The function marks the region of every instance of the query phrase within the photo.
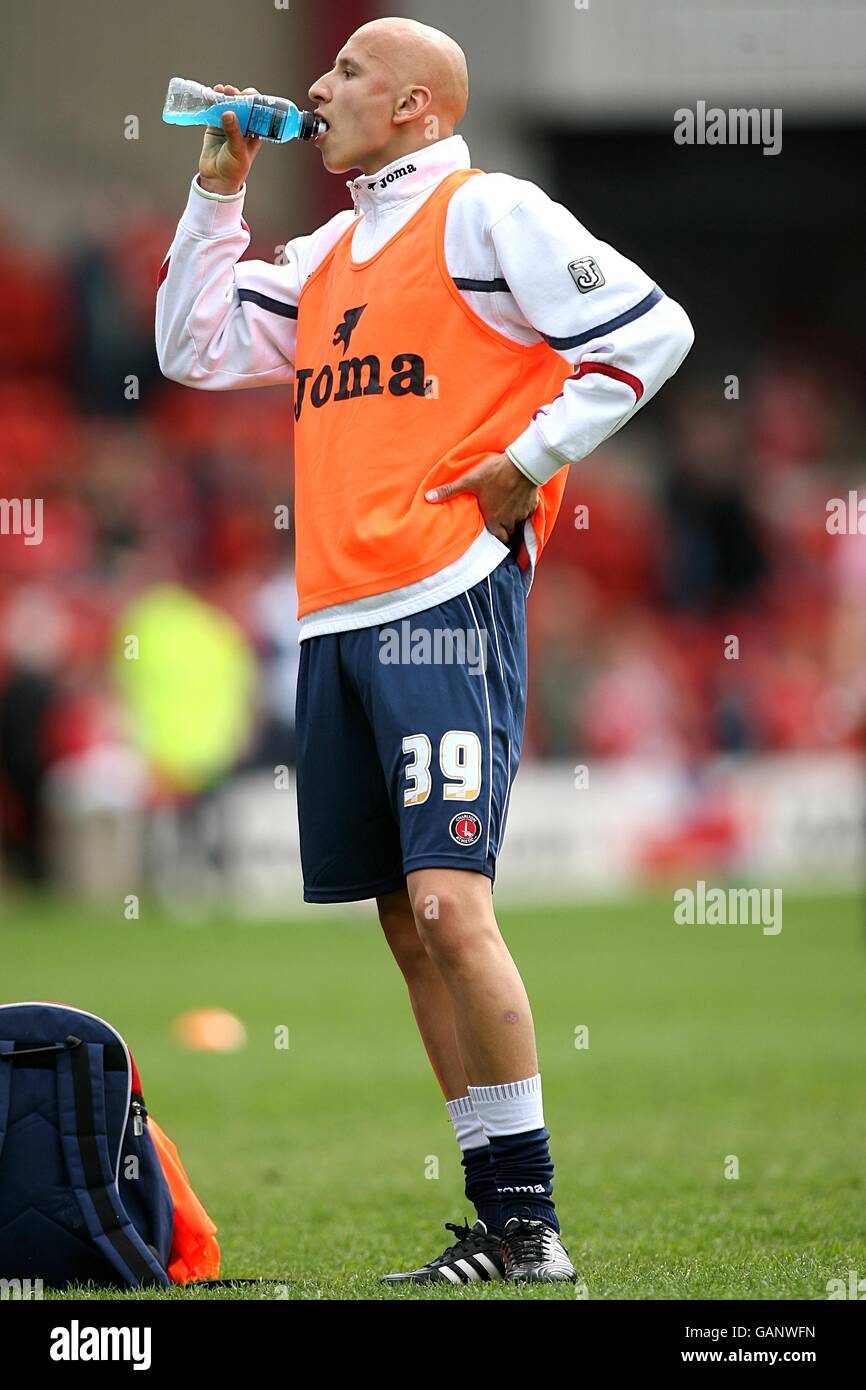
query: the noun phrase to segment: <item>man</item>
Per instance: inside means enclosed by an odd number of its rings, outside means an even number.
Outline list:
[[[161,369],[172,380],[211,390],[294,383],[296,540],[301,652],[297,702],[298,802],[305,901],[336,902],[374,897],[462,1151],[466,1194],[479,1215],[473,1227],[446,1223],[458,1238],[440,1257],[385,1281],[574,1280],[575,1271],[560,1238],[532,1018],[523,983],[496,924],[491,891],[522,740],[526,681],[525,604],[534,569],[559,507],[567,469],[623,424],[679,366],[694,338],[687,315],[641,271],[530,182],[472,168],[464,139],[453,132],[467,106],[465,55],[448,35],[408,19],[386,18],[359,27],[308,95],[329,128],[316,139],[329,172],[363,171],[347,183],[355,205],[286,247],[286,265],[239,260],[250,240],[241,212],[246,178],[261,141],[243,139],[233,114],[205,138],[197,177],[161,274],[156,329]]]

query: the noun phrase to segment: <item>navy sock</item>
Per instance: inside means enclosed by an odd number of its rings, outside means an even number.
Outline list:
[[[491,1159],[496,1177],[495,1185],[501,1205],[501,1219],[503,1226],[512,1216],[527,1216],[545,1221],[558,1232],[560,1228],[552,1197],[554,1166],[548,1150],[549,1131],[543,1128],[520,1133],[490,1137],[489,1143]]]
[[[496,1188],[496,1178],[490,1155],[490,1146],[486,1144],[463,1151],[461,1160],[465,1175],[465,1195],[475,1208],[477,1215],[485,1224],[489,1232],[496,1235],[501,1234],[502,1222],[500,1211],[500,1201]]]

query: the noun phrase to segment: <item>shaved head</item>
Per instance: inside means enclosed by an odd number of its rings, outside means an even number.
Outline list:
[[[328,124],[328,130],[317,140],[326,168],[336,173],[356,166],[371,174],[394,159],[451,136],[464,115],[468,104],[468,75],[465,55],[455,40],[442,31],[407,17],[382,17],[359,26],[333,58],[333,67],[311,86],[308,93],[316,111]]]
[[[451,129],[457,125],[465,113],[468,101],[468,71],[464,52],[454,39],[442,31],[409,18],[385,17],[368,22],[355,31],[353,39],[361,41],[366,51],[390,70],[396,86],[421,86],[429,89],[431,98],[428,114],[434,114]]]

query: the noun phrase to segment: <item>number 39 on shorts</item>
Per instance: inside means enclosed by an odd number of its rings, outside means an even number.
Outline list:
[[[439,744],[439,764],[444,781],[443,799],[458,801],[474,800],[480,794],[482,781],[481,744],[479,737],[472,731],[450,729],[443,734]],[[412,754],[412,760],[406,764],[405,771],[409,784],[404,790],[404,806],[423,804],[430,795],[432,784],[430,769],[432,750],[430,739],[426,734],[413,734],[402,738],[402,752]]]

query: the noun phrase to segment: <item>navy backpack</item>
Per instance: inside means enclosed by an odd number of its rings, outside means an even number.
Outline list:
[[[89,1281],[103,1285],[171,1287],[167,1269],[171,1250],[174,1208],[171,1193],[148,1127],[138,1071],[123,1037],[102,1018],[70,1006],[47,1002],[0,1004],[0,1279],[40,1279],[49,1287]]]

